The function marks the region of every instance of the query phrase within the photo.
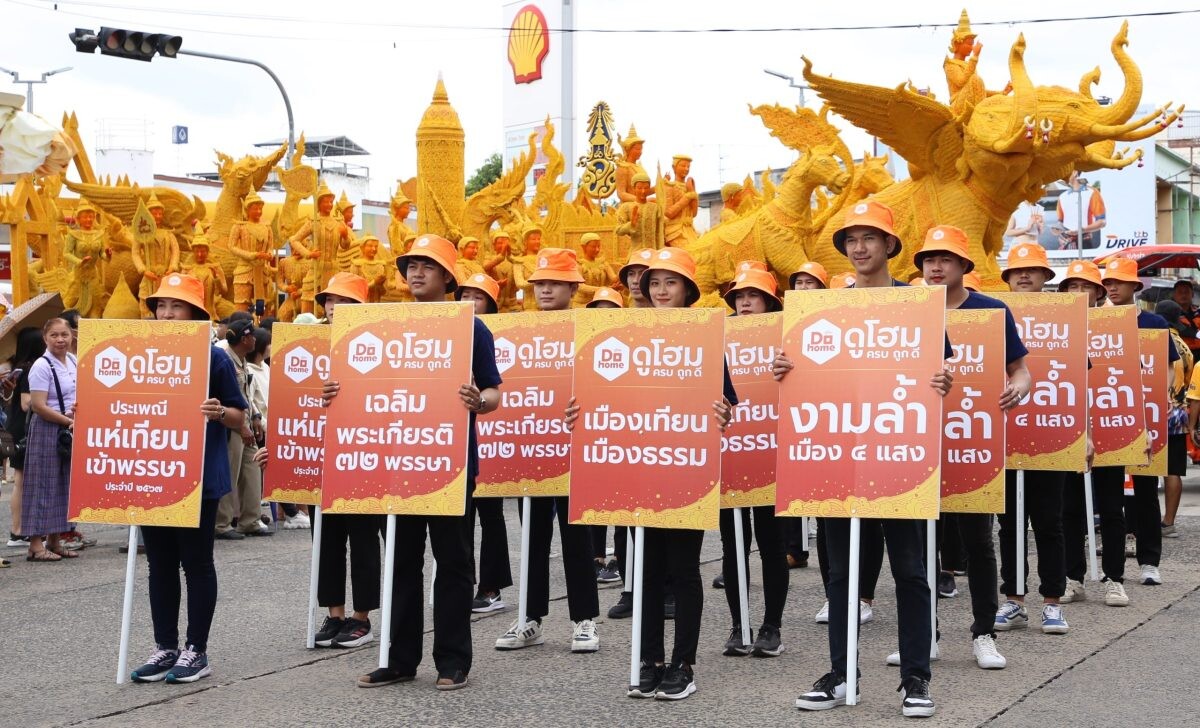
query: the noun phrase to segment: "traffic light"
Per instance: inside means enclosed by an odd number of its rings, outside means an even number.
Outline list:
[[[156,53],[168,58],[175,58],[182,44],[182,37],[158,33],[147,33],[140,31],[102,27],[98,34],[89,29],[76,29],[69,37],[79,53],[91,53],[98,47],[102,54],[150,62]]]

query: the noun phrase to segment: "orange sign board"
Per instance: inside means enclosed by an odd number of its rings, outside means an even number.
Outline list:
[[[1091,427],[1095,453],[1093,466],[1147,465],[1147,435],[1139,353],[1139,338],[1135,306],[1112,306],[1088,309],[1089,337],[1089,355],[1093,365],[1088,375]]]
[[[1026,364],[1032,383],[1030,395],[1008,415],[1006,427],[1007,449],[1007,468],[1017,470],[1083,471],[1086,466],[1087,402],[1083,394],[1087,388],[1088,355],[1087,344],[1088,318],[1087,295],[1082,293],[988,293],[1006,304],[1012,313],[1020,336],[1027,349]]]
[[[1170,369],[1168,357],[1170,334],[1168,329],[1139,329],[1140,360],[1147,430],[1151,451],[1149,464],[1145,466],[1134,466],[1126,469],[1129,475],[1167,476],[1167,420],[1169,401],[1167,373]]]
[[[263,499],[271,501],[319,506],[324,454],[324,436],[327,410],[322,406],[322,385],[330,376],[330,326],[277,323],[272,330],[272,357],[268,409],[269,414],[267,443],[270,466],[264,471]]]
[[[780,515],[801,516],[933,519],[938,517],[941,458],[942,397],[928,385],[931,377],[943,368],[945,353],[945,287],[898,287],[786,292],[783,349],[796,368],[783,380],[780,393],[776,508]]]
[[[1001,309],[972,309],[946,311],[946,328],[954,354],[946,363],[954,381],[953,389],[944,400],[941,502],[941,511],[945,513],[1003,513],[1005,509],[1005,442],[1004,413],[1000,407],[1000,399],[1007,385],[1005,333],[1005,311]]]
[[[501,406],[495,413],[477,422],[480,464],[474,497],[501,496],[565,496],[569,493],[571,436],[562,418],[572,391],[574,358],[574,313],[566,311],[497,314],[480,317],[493,333],[497,369],[504,379]]]
[[[332,326],[330,354],[332,379],[341,383],[340,392],[328,409],[325,437],[326,457],[322,483],[322,509],[329,513],[358,513],[415,515],[461,515],[465,512],[469,415],[457,393],[472,377],[473,315],[470,303],[406,303],[339,306]]]
[[[726,508],[772,505],[775,500],[779,385],[773,379],[772,366],[782,338],[782,312],[729,317],[725,321],[725,355],[731,378],[739,397],[739,403],[733,410],[731,423],[722,437],[722,474],[721,507]]]
[[[199,408],[207,398],[211,347],[209,322],[170,322],[85,319],[80,321],[77,380],[79,396],[76,408],[68,513],[70,521],[145,526],[196,527],[199,523],[202,488],[206,420]]]
[[[718,527],[721,437],[713,415],[712,403],[723,396],[723,312],[715,308],[694,309],[585,309],[576,312],[574,389],[581,412],[573,433],[571,466],[570,519],[572,523],[712,530]]]

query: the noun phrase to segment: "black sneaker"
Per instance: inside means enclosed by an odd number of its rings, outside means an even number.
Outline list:
[[[217,532],[215,536],[216,539],[225,540],[242,540],[247,536],[232,528],[225,531]]]
[[[742,630],[741,625],[734,625],[730,631],[729,637],[724,646],[723,656],[745,656],[749,654],[751,650],[750,646],[743,643]],[[751,641],[754,637],[751,633]]]
[[[401,673],[397,670],[390,668],[378,668],[370,673],[360,676],[356,681],[357,686],[361,688],[374,688],[404,682],[410,682],[415,679],[415,675]]]
[[[370,620],[361,620],[354,618],[344,620],[342,628],[331,643],[331,647],[347,648],[358,647],[372,641],[374,637]]]
[[[165,676],[165,683],[188,683],[195,682],[212,674],[212,670],[206,653],[195,651],[190,644],[186,649],[181,652],[178,659]]]
[[[756,657],[774,657],[779,655],[783,652],[784,648],[781,641],[781,636],[779,628],[772,625],[763,624],[760,628],[759,634],[757,640],[755,640],[751,649],[751,654]]]
[[[472,612],[477,613],[486,613],[496,611],[500,611],[506,609],[506,605],[501,598],[500,592],[486,593],[480,590],[475,596],[472,603]]]
[[[831,709],[846,704],[847,688],[847,681],[832,671],[823,676],[813,684],[813,689],[799,696],[795,702],[796,707],[802,710],[817,711]],[[860,681],[856,686],[856,693],[860,695]]]
[[[723,590],[725,589],[725,579],[724,574],[719,574],[714,578],[712,582],[712,586],[714,589]]]
[[[929,693],[929,681],[913,676],[903,681],[897,690],[902,696],[902,714],[906,717],[930,717],[934,715],[935,709],[935,704]]]
[[[319,647],[331,647],[334,639],[339,635],[347,620],[337,617],[327,616],[315,636],[315,645]]]
[[[607,615],[608,619],[626,619],[632,617],[633,605],[633,595],[628,592],[622,592],[618,602],[608,610]]]
[[[676,662],[667,668],[663,679],[655,696],[656,699],[669,700],[680,700],[685,699],[696,691],[692,667],[682,663]]]
[[[157,649],[146,661],[145,663],[131,672],[131,681],[136,682],[155,682],[163,680],[167,674],[174,666],[179,657],[179,651],[174,649]]]
[[[958,595],[954,574],[940,570],[937,577],[937,590],[939,598],[952,598]]]
[[[650,662],[643,661],[640,668],[638,685],[628,687],[627,696],[635,698],[654,698],[664,677],[665,666],[657,666]]]
[[[610,559],[607,564],[597,571],[596,581],[601,584],[613,584],[621,581],[621,575],[619,569],[619,562],[615,559]]]
[[[671,620],[675,620],[676,608],[676,603],[673,595],[667,595],[664,600],[664,619]]]

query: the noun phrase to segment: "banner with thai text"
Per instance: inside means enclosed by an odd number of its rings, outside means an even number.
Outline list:
[[[208,397],[212,326],[207,321],[175,322],[82,319],[79,326],[77,385],[79,394],[76,406],[68,521],[146,526],[198,527],[202,490],[206,419],[199,408]]]
[[[330,376],[330,359],[329,354],[330,326],[277,323],[272,329],[272,362],[270,380],[266,445],[269,449],[269,465],[263,472],[263,500],[319,506],[324,456],[324,435],[327,411],[322,405],[322,385]]]
[[[1093,364],[1088,376],[1091,429],[1095,453],[1093,466],[1147,465],[1147,436],[1136,307],[1127,305],[1093,308],[1088,310],[1089,340],[1089,355]]]
[[[1007,450],[1007,468],[1017,470],[1083,471],[1086,466],[1086,446],[1088,414],[1086,397],[1088,364],[1087,317],[1087,295],[1083,293],[988,293],[1006,304],[1012,313],[1020,336],[1027,349],[1026,366],[1030,373],[1032,385],[1030,393],[1020,405],[1009,413],[1006,426]]]
[[[945,359],[945,287],[900,287],[786,292],[783,349],[796,367],[781,382],[776,505],[779,515],[802,516],[937,519],[941,476],[942,398],[929,384],[932,377],[943,370]]]
[[[1139,329],[1139,342],[1143,391],[1147,432],[1151,450],[1149,465],[1143,466],[1132,466],[1126,469],[1129,475],[1167,476],[1167,453],[1168,427],[1167,418],[1170,407],[1167,377],[1170,366],[1168,362],[1169,329]]]
[[[1005,415],[999,404],[1008,381],[1006,361],[1005,314],[1004,309],[970,309],[946,311],[946,327],[954,355],[946,363],[953,380],[953,388],[944,401],[941,506],[942,513],[1003,513],[1005,509]]]
[[[766,313],[756,315],[727,317],[725,321],[725,355],[731,378],[739,397],[739,403],[733,410],[732,422],[722,437],[722,476],[721,506],[725,508],[761,506],[774,504],[775,498],[779,385],[773,379],[772,366],[782,338],[783,313]]]
[[[339,306],[332,326],[330,354],[332,377],[342,388],[328,409],[325,436],[326,458],[322,484],[322,507],[326,512],[416,515],[462,515],[465,511],[469,414],[457,392],[472,377],[473,308],[467,303],[400,303]]]
[[[576,311],[574,387],[580,414],[574,428],[571,467],[570,520],[574,523],[692,529],[718,528],[721,435],[713,414],[713,403],[723,398],[723,310],[704,308],[698,309],[588,309]]]
[[[474,497],[503,496],[565,496],[569,493],[571,436],[564,421],[564,413],[572,391],[574,355],[574,312],[560,311],[496,314],[480,317],[494,335],[497,368],[504,380],[500,409],[477,422],[480,466]]]

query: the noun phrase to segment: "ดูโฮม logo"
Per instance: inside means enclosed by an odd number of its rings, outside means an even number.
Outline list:
[[[615,337],[610,337],[596,346],[593,356],[593,370],[600,376],[610,382],[627,373],[630,368],[630,347]]]
[[[841,351],[842,332],[840,328],[825,319],[820,319],[807,327],[803,330],[801,351],[802,355],[817,364],[824,364],[838,355]]]

